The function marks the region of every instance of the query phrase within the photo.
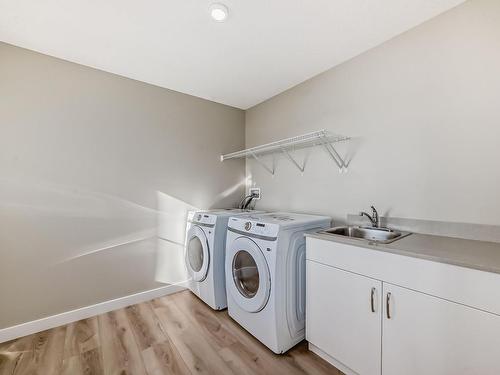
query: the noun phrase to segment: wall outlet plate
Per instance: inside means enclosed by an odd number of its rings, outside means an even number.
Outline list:
[[[261,198],[261,189],[259,188],[250,188],[249,190],[249,194],[252,195],[254,200],[260,200]]]

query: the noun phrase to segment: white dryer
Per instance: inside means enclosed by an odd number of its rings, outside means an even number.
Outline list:
[[[253,214],[230,218],[227,231],[225,268],[228,310],[230,316],[275,353],[283,353],[305,338],[305,232],[318,230],[330,227],[331,217],[277,212],[279,213]]]
[[[227,307],[224,266],[227,223],[230,216],[236,216],[260,211],[255,211],[236,209],[220,209],[222,210],[200,211],[193,211],[188,214],[188,218],[186,234],[185,257],[185,262],[189,277],[188,284],[190,290],[211,307],[216,310],[220,310]]]

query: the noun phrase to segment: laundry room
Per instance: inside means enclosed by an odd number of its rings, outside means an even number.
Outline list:
[[[143,2],[109,0],[105,2],[0,0],[0,375],[27,374],[176,374],[489,375],[500,375],[500,109],[500,2],[494,0],[240,1],[170,0]]]

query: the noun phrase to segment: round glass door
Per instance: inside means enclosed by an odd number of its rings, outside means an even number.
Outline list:
[[[236,254],[233,260],[233,278],[236,286],[241,294],[247,298],[251,298],[255,296],[259,287],[259,273],[257,265],[250,253],[244,250],[239,250]]]
[[[189,240],[187,250],[189,263],[192,270],[196,272],[200,271],[203,265],[203,258],[204,260],[203,251],[203,247],[199,237],[195,236]]]
[[[269,298],[271,286],[271,278],[266,258],[257,244],[253,240],[246,237],[239,237],[234,240],[227,246],[226,259],[226,278],[228,291],[239,306],[246,311],[251,312],[257,312],[263,309],[266,305]]]
[[[188,233],[186,244],[186,253],[185,255],[187,268],[194,281],[202,281],[206,278],[209,265],[209,255],[208,242],[205,234],[201,228],[195,225],[191,227]]]

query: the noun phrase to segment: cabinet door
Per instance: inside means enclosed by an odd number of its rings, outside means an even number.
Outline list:
[[[382,282],[311,261],[307,261],[306,292],[306,339],[330,356],[358,374],[367,375],[380,374],[381,364],[381,304]]]
[[[442,299],[389,284],[384,283],[383,317],[382,370],[383,375],[422,375],[468,375],[472,374],[491,375],[500,375],[500,317],[495,315]],[[387,305],[388,292],[390,297]]]

